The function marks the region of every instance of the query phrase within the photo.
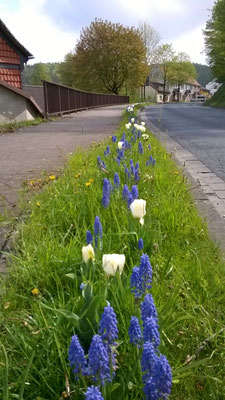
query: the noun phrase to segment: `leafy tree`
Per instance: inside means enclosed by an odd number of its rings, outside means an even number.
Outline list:
[[[182,52],[181,52],[174,56],[174,57],[170,64],[170,67],[168,73],[168,80],[172,83],[177,85],[178,93],[177,99],[179,102],[180,93],[180,89],[181,85],[191,79],[196,77],[196,70],[193,64],[191,63],[190,58],[186,53]]]
[[[196,78],[199,83],[203,86],[204,86],[208,83],[213,79],[212,71],[210,67],[207,65],[200,64],[196,63],[193,63],[194,66],[196,70],[197,74],[197,78]]]
[[[147,60],[148,64],[151,64],[153,57],[157,47],[158,46],[161,39],[159,33],[153,28],[151,26],[148,22],[142,20],[139,24],[138,28],[141,34],[142,39],[144,43],[146,50]]]
[[[165,101],[166,97],[166,92],[165,94],[166,88],[170,80],[171,75],[170,72],[173,59],[174,61],[175,53],[172,47],[172,44],[163,44],[157,48],[154,54],[153,60],[153,64],[152,68],[154,71],[153,70],[153,75],[156,79],[161,80],[162,80],[163,86],[163,101]]]
[[[207,21],[206,25],[206,29],[204,30],[205,38],[205,47],[209,62],[212,69],[213,73],[219,82],[225,82],[225,0],[217,0],[214,5],[211,18]]]
[[[46,79],[47,80],[57,83],[61,83],[60,80],[58,69],[60,64],[58,63],[38,63],[31,65],[27,65],[24,67],[23,74],[23,80],[26,85],[33,85],[31,84],[38,85],[42,85],[42,80]]]
[[[30,83],[34,85],[42,85],[42,81],[45,80],[51,80],[51,78],[48,72],[48,70],[46,64],[40,63],[38,63],[34,65],[33,73],[30,80],[31,81]]]
[[[96,18],[90,25],[82,30],[79,41],[76,46],[74,54],[70,53],[66,56],[64,64],[60,67],[60,75],[64,83],[73,79],[72,86],[85,90],[92,91],[111,92],[117,94],[122,91],[138,87],[145,82],[148,71],[145,48],[144,44],[137,29],[126,27],[120,24],[116,24]]]

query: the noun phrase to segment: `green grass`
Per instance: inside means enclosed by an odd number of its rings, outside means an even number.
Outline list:
[[[89,380],[75,382],[67,357],[67,353],[71,338],[74,333],[78,334],[82,344],[87,352],[93,334],[97,333],[99,320],[107,299],[115,310],[119,324],[118,357],[118,367],[114,381],[105,388],[104,400],[124,399],[135,400],[143,398],[138,349],[129,343],[128,329],[131,315],[140,316],[140,306],[131,293],[129,280],[133,266],[139,265],[141,251],[137,249],[137,238],[144,238],[144,253],[148,253],[153,269],[153,283],[151,291],[158,311],[161,342],[160,352],[167,357],[173,372],[172,400],[214,399],[225,399],[224,359],[225,355],[224,305],[225,266],[219,251],[208,237],[207,228],[198,215],[185,179],[156,139],[150,134],[148,141],[143,141],[144,155],[138,153],[138,143],[132,144],[132,150],[125,151],[125,162],[128,167],[130,158],[140,165],[139,197],[147,201],[147,212],[143,226],[133,218],[122,198],[121,190],[113,193],[109,207],[105,209],[101,206],[102,180],[106,176],[112,183],[115,171],[120,174],[121,186],[125,183],[124,168],[113,161],[117,147],[110,139],[100,144],[93,143],[86,152],[80,149],[72,157],[62,176],[34,197],[29,206],[30,213],[17,227],[19,237],[14,246],[14,252],[9,255],[12,264],[8,278],[2,285],[0,336],[3,345],[0,349],[0,365],[2,376],[2,391],[4,400],[13,399],[57,400],[65,390],[68,381],[71,393],[70,399],[84,399],[85,384],[91,385]],[[86,229],[92,230],[96,214],[100,217],[103,227],[103,249],[96,250],[95,263],[86,265],[82,262],[81,249],[85,243]],[[126,257],[124,273],[108,279],[101,266],[102,254],[124,253]],[[105,161],[108,173],[97,168],[96,160],[98,155]],[[121,138],[127,119],[126,114],[116,135]],[[145,166],[150,154],[156,159],[155,167]],[[104,159],[103,152],[109,143],[112,154]],[[34,288],[39,289],[39,296],[31,295]],[[81,281],[87,283],[86,289],[80,290]],[[90,186],[85,186],[90,178],[95,180]],[[131,179],[129,188],[136,183]],[[150,142],[152,151],[147,150]]]
[[[225,107],[225,85],[224,83],[210,99],[206,101],[205,105],[207,106],[220,107]]]
[[[7,123],[0,124],[0,133],[14,132],[15,131],[21,128],[29,126],[33,126],[38,125],[47,121],[40,117],[38,117],[33,120],[19,121],[14,121]]]

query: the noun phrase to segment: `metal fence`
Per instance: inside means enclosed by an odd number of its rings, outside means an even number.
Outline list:
[[[129,96],[123,96],[117,95],[92,93],[78,90],[46,81],[43,81],[44,94],[45,110],[45,116],[48,117],[47,115],[68,113],[71,112],[88,108],[92,108],[102,106],[121,104],[125,104],[129,103]]]

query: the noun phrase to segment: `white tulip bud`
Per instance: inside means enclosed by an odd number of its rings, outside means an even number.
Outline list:
[[[122,141],[118,142],[118,147],[120,151],[123,147],[124,143],[125,142]]]
[[[134,218],[138,218],[140,223],[143,225],[144,224],[144,220],[143,218],[146,214],[146,200],[140,199],[136,199],[131,203],[130,207],[132,214]]]
[[[93,259],[94,261],[94,250],[91,244],[90,244],[86,246],[83,246],[82,248],[82,252],[83,260],[86,264],[87,263],[89,259]]]
[[[120,275],[122,272],[124,267],[125,261],[125,255],[123,254],[104,254],[102,260],[102,265],[105,272],[108,276],[113,276],[117,273],[116,272],[118,268]]]

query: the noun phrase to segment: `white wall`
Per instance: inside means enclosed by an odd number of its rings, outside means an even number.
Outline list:
[[[16,93],[0,85],[0,123],[6,123],[15,121],[19,121],[32,120],[37,116],[35,112],[32,108],[27,99]]]

